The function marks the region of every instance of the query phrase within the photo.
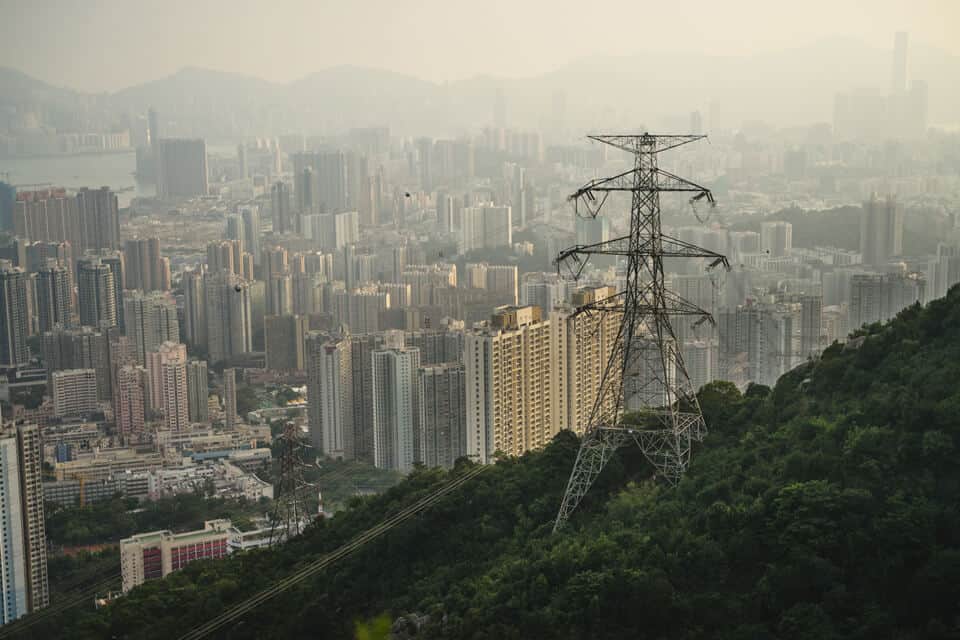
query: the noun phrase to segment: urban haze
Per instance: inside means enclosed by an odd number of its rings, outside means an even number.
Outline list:
[[[58,1],[0,2],[0,638],[326,638],[402,640],[448,638],[960,638],[960,464],[960,5],[950,0],[683,3],[415,2]]]

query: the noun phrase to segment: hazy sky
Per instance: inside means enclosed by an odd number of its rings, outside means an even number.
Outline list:
[[[850,36],[882,48],[891,48],[894,30],[908,30],[913,44],[926,43],[960,56],[960,0],[685,0],[681,2],[653,2],[646,0],[589,0],[582,2],[537,0],[0,0],[0,65],[17,68],[50,83],[94,91],[113,90],[169,74],[186,65],[252,74],[269,80],[288,81],[325,67],[346,64],[389,69],[436,81],[454,80],[485,73],[517,77],[546,72],[585,55],[630,54],[647,50],[747,54],[804,45],[827,36]]]

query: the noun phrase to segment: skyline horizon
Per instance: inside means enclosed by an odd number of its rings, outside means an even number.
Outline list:
[[[494,5],[482,15],[467,14],[430,0],[404,11],[387,4],[371,7],[369,12],[358,16],[353,8],[304,6],[288,2],[267,15],[253,8],[240,12],[224,0],[212,0],[190,9],[193,20],[171,22],[177,2],[147,3],[133,7],[102,0],[78,12],[72,6],[47,7],[29,12],[0,0],[0,14],[13,15],[0,26],[0,54],[6,66],[53,86],[91,94],[114,93],[191,67],[248,76],[274,84],[289,84],[319,71],[341,67],[384,70],[443,86],[485,76],[515,80],[545,75],[584,60],[630,58],[647,54],[689,56],[692,50],[703,57],[746,58],[810,47],[825,41],[849,40],[880,51],[891,51],[895,32],[909,32],[911,50],[932,49],[952,58],[960,58],[960,45],[945,32],[951,13],[960,19],[960,6],[935,0],[906,12],[895,2],[876,2],[868,24],[855,8],[819,0],[835,15],[828,34],[810,10],[773,9],[749,0],[752,20],[731,21],[730,14],[708,4],[698,5],[690,20],[681,20],[663,8],[640,8],[613,0],[602,0],[595,13],[614,6],[622,19],[654,20],[663,28],[656,32],[642,32],[644,39],[611,37],[598,41],[584,36],[583,25],[565,12],[551,13],[535,1],[509,7],[509,19],[501,20]],[[101,29],[104,23],[124,24],[151,24],[151,29],[112,30],[110,39],[90,40],[87,28]],[[58,47],[49,47],[29,35],[38,29],[57,35]],[[357,28],[368,22],[371,13],[391,23],[388,29]],[[321,28],[335,23],[348,28],[326,32]],[[290,9],[304,20],[289,22]],[[764,30],[755,27],[766,19]]]

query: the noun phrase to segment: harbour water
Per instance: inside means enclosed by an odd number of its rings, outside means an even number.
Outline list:
[[[23,190],[48,186],[61,186],[69,189],[108,186],[117,193],[120,207],[127,207],[133,198],[153,196],[155,192],[153,185],[138,184],[135,179],[136,153],[131,151],[119,153],[24,157],[0,157],[0,177]]]

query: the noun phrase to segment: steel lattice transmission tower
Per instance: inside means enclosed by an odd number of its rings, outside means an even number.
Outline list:
[[[627,259],[626,288],[612,296],[580,307],[576,313],[621,313],[621,322],[553,530],[562,528],[614,452],[628,442],[636,443],[661,477],[675,485],[688,466],[693,443],[705,437],[706,426],[671,323],[671,317],[699,324],[714,321],[710,313],[666,289],[663,259],[669,258],[705,258],[710,269],[721,265],[729,271],[727,257],[661,233],[660,193],[667,192],[689,192],[691,205],[705,198],[712,207],[714,200],[709,189],[659,168],[657,154],[706,137],[701,135],[596,135],[589,138],[633,154],[634,167],[624,173],[591,181],[570,196],[578,216],[583,205],[588,215],[596,218],[611,192],[628,192],[632,195],[629,235],[594,244],[575,246],[562,252],[557,259],[558,269],[565,266],[574,278],[579,277],[591,255],[614,255]]]
[[[279,468],[279,479],[275,486],[274,509],[271,515],[271,529],[269,541],[271,545],[287,540],[300,534],[309,518],[305,494],[314,486],[304,480],[304,470],[308,465],[303,460],[303,453],[307,446],[295,422],[287,422],[279,439],[280,451],[278,456]]]

